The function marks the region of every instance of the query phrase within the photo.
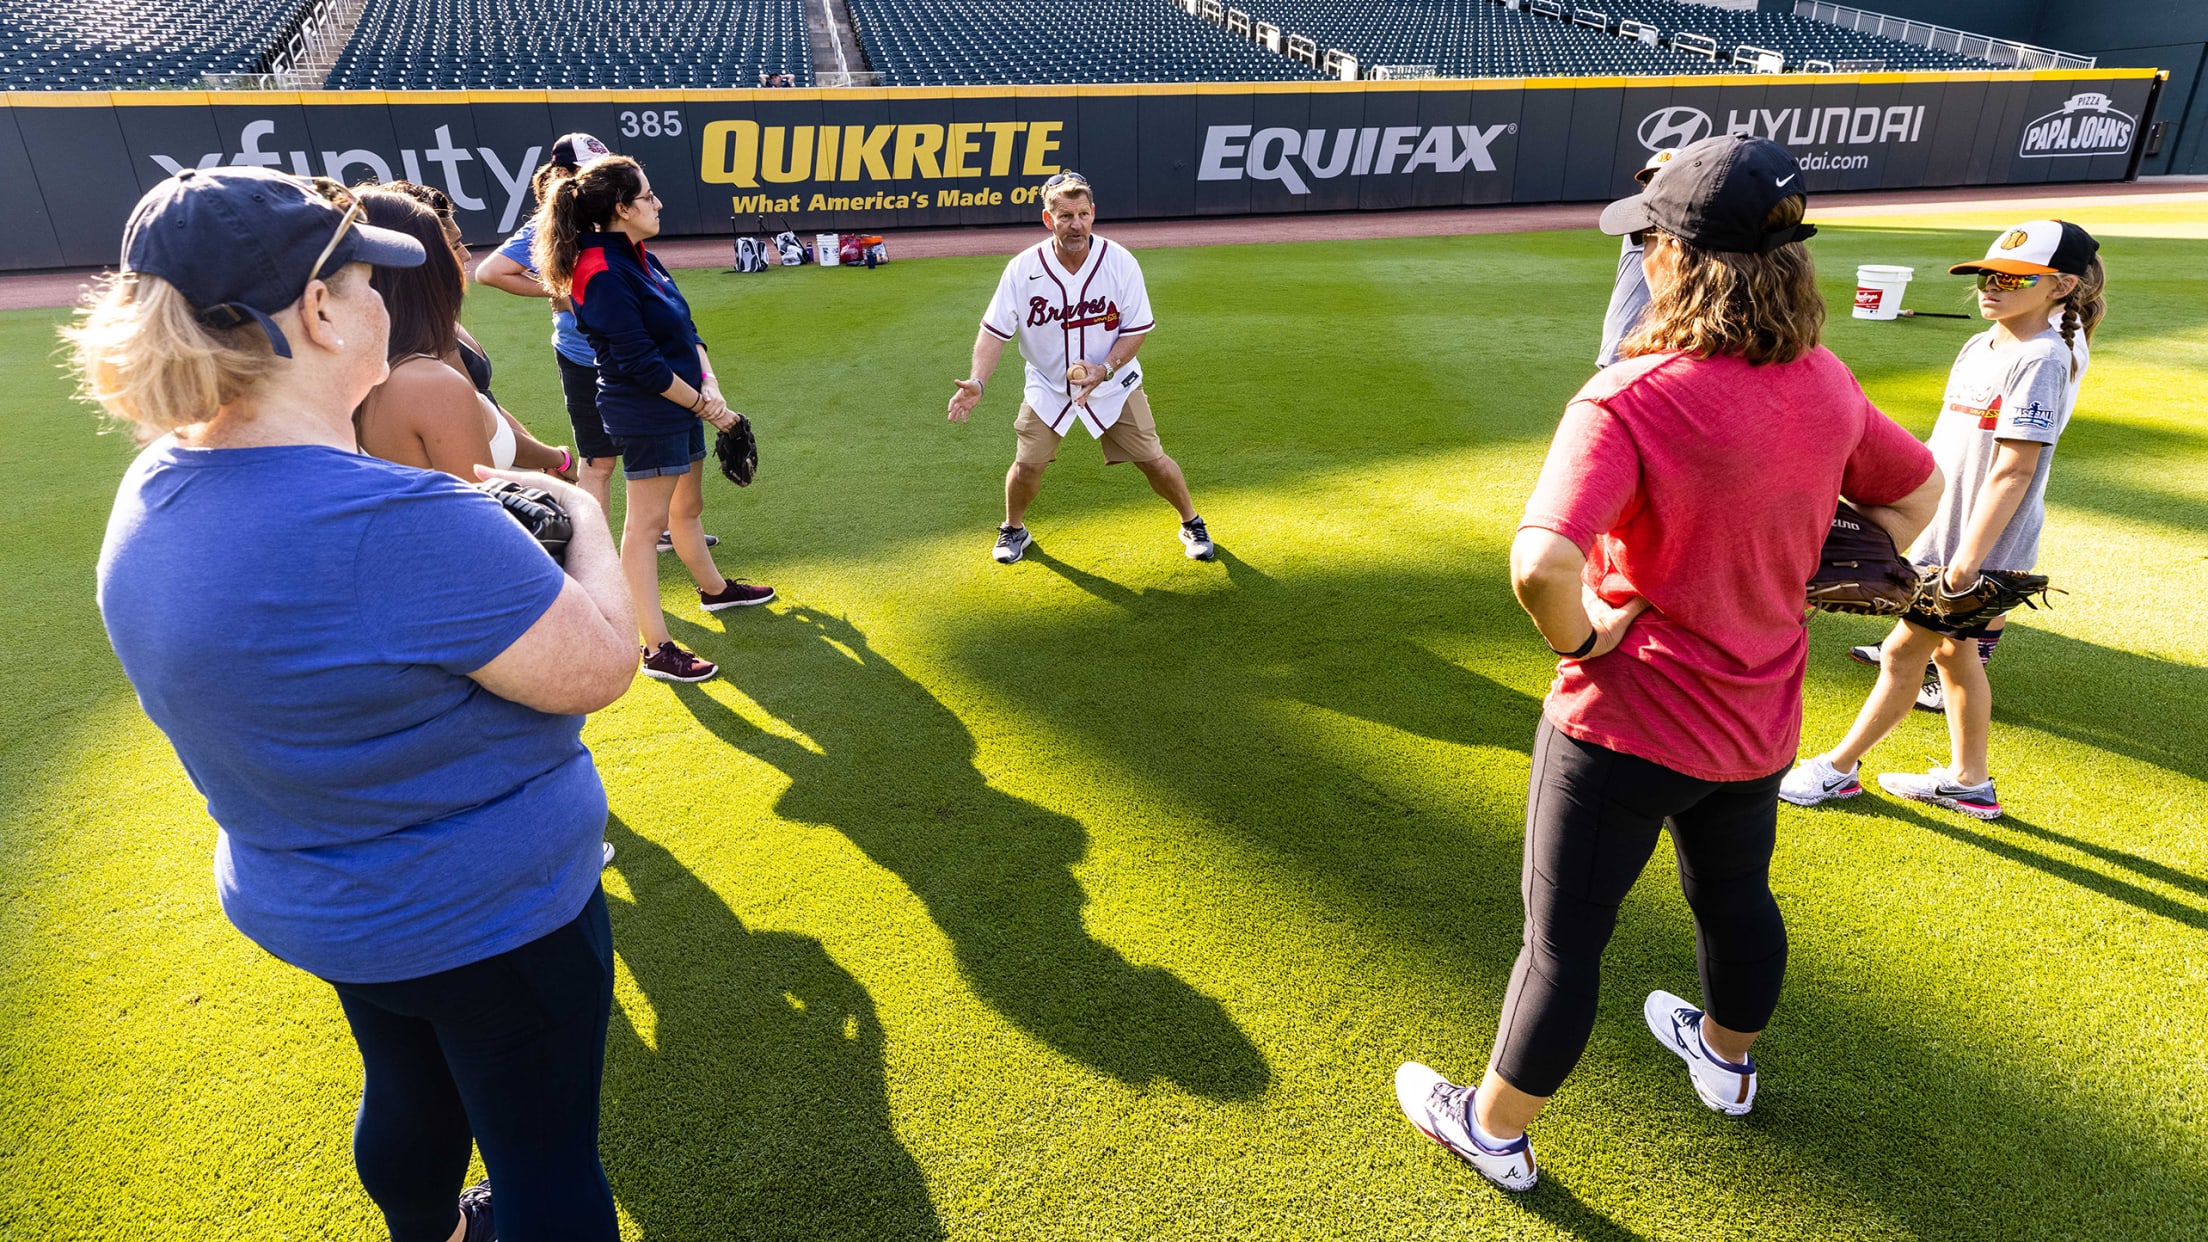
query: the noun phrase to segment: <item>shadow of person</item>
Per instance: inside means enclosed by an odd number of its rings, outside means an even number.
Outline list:
[[[617,954],[646,1003],[622,1002],[607,1045],[601,1145],[616,1199],[648,1239],[941,1239],[945,1234],[920,1170],[893,1132],[886,1093],[883,1033],[867,993],[811,937],[749,930],[714,892],[665,850],[613,818],[606,834],[617,850],[608,897]]]
[[[791,782],[775,808],[784,818],[832,826],[908,886],[950,940],[961,972],[979,997],[1017,1026],[1067,1056],[1133,1085],[1164,1079],[1206,1097],[1224,1100],[1254,1098],[1268,1087],[1271,1073],[1262,1055],[1218,1004],[1163,968],[1135,965],[1088,933],[1081,918],[1087,896],[1071,870],[1087,850],[1086,831],[1078,821],[993,789],[974,765],[976,743],[963,722],[869,645],[862,633],[842,619],[801,609],[787,616],[798,637],[771,654],[723,674],[764,710],[805,735],[818,750],[758,728],[693,686],[677,687],[678,698],[717,737],[781,770]]]

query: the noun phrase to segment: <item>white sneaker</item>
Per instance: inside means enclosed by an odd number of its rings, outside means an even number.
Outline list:
[[[1975,786],[1960,785],[1953,781],[1950,769],[1936,765],[1925,774],[1885,773],[1877,778],[1882,788],[1897,796],[1931,804],[1983,820],[1991,820],[2001,817],[2002,808],[1992,779]]]
[[[1799,764],[1782,779],[1778,797],[1794,805],[1809,807],[1828,801],[1853,797],[1863,792],[1859,777],[1860,764],[1845,773],[1840,772],[1822,754]]]
[[[1473,1134],[1469,1119],[1475,1094],[1474,1088],[1453,1085],[1424,1064],[1412,1062],[1400,1066],[1394,1078],[1399,1107],[1416,1129],[1469,1164],[1485,1178],[1505,1191],[1522,1192],[1533,1188],[1539,1175],[1527,1135],[1492,1148]]]
[[[1179,538],[1184,546],[1185,555],[1192,560],[1207,561],[1214,559],[1216,551],[1203,518],[1198,516],[1182,524],[1179,533]]]
[[[993,547],[992,558],[1000,564],[1011,564],[1021,559],[1032,543],[1032,538],[1024,526],[1017,527],[999,527],[999,535]]]
[[[1925,682],[1920,689],[1914,703],[1914,710],[1945,714],[1944,683],[1935,678]]]
[[[1744,1064],[1736,1065],[1717,1058],[1706,1046],[1700,1030],[1704,1013],[1673,994],[1660,990],[1652,992],[1644,1003],[1644,1018],[1653,1035],[1669,1050],[1686,1062],[1695,1091],[1708,1108],[1734,1117],[1750,1112],[1757,1088],[1757,1074],[1752,1056]]]
[[[601,870],[610,865],[615,855],[615,848],[610,841],[603,841],[602,846],[602,855]]]

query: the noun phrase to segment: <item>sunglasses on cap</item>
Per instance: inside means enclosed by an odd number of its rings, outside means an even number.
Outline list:
[[[1090,183],[1080,173],[1070,170],[1064,170],[1048,178],[1044,183],[1042,189],[1045,194],[1062,185],[1074,185],[1087,189]]]
[[[1976,275],[1976,287],[1982,291],[2006,293],[2029,289],[2035,286],[2044,278],[2044,274],[2018,274],[1981,270]]]
[[[330,178],[313,178],[312,188],[319,196],[344,210],[337,227],[309,269],[307,284],[301,291],[302,296],[315,280],[323,278],[323,267],[348,231],[362,215],[363,205],[350,190]]]

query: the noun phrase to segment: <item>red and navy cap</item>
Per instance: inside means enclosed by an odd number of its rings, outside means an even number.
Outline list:
[[[590,134],[578,131],[563,135],[553,143],[549,162],[555,166],[571,170],[579,169],[582,165],[592,160],[612,154],[611,150],[601,141]]]
[[[224,328],[259,322],[278,357],[292,357],[288,342],[270,317],[297,302],[313,279],[324,278],[353,262],[390,267],[414,267],[426,262],[424,247],[408,235],[362,223],[320,196],[303,180],[258,167],[185,169],[151,188],[133,209],[123,237],[122,270],[153,275],[176,287],[206,326]]]
[[[1983,259],[1951,266],[1949,274],[1964,275],[1987,271],[2016,275],[2062,274],[2085,277],[2097,253],[2099,243],[2082,228],[2069,222],[2049,219],[2030,221],[2008,230],[1995,239]]]

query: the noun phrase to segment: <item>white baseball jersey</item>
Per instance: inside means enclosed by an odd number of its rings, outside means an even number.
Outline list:
[[[1016,340],[1025,364],[1024,401],[1055,431],[1064,435],[1076,421],[1097,438],[1118,420],[1127,397],[1143,381],[1139,364],[1132,360],[1094,391],[1086,402],[1075,403],[1065,376],[1072,361],[1101,365],[1119,337],[1142,335],[1154,327],[1140,265],[1125,248],[1093,235],[1088,255],[1080,270],[1069,274],[1059,263],[1048,239],[1010,259],[982,323],[983,329],[1006,341]]]

